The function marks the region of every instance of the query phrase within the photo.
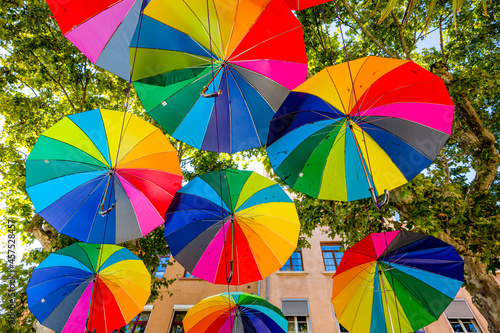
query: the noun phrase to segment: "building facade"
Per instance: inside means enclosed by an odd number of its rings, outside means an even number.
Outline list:
[[[173,264],[157,271],[157,276],[164,276],[168,279],[179,278],[168,289],[163,291],[163,298],[146,307],[144,312],[127,327],[126,332],[165,333],[183,333],[182,319],[188,309],[206,297],[225,292],[242,291],[259,295],[281,309],[289,321],[288,332],[327,333],[348,332],[337,322],[331,301],[332,289],[332,277],[342,257],[339,240],[329,238],[325,230],[317,229],[308,240],[311,246],[295,252],[285,266],[264,280],[240,286],[215,285],[192,276],[172,258],[164,258]],[[466,332],[478,332],[487,333],[487,323],[472,303],[469,293],[462,288],[440,319],[418,332],[431,333]]]

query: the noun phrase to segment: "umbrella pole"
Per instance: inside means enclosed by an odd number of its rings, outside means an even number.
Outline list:
[[[384,295],[385,296],[387,311],[389,318],[389,319],[391,326],[392,333],[395,333],[394,329],[391,315],[388,303],[388,300],[386,291],[385,286],[382,280],[382,278],[380,278],[380,282],[382,286]],[[379,269],[379,273],[380,277],[382,275],[382,271],[380,270]]]
[[[232,331],[232,333],[236,333],[237,331],[237,317],[238,307],[236,307],[234,315]]]
[[[227,276],[227,281],[228,285],[231,281],[233,276],[233,252],[234,232],[234,219],[232,214],[231,216],[231,250],[230,269],[230,273],[228,277]]]

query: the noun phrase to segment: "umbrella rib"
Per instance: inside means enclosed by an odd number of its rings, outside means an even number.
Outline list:
[[[351,75],[351,86],[352,90],[349,99],[348,104],[349,102],[349,109],[348,114],[351,114],[352,109],[356,106],[359,111],[359,102],[356,94],[355,83],[358,77],[358,76],[368,61],[370,57],[366,57],[355,75],[354,78]],[[354,98],[355,105],[351,107],[351,100],[353,96]],[[349,71],[350,76],[351,74],[351,70],[349,64],[349,60],[347,63]]]
[[[241,43],[246,37],[250,31],[251,29],[250,27],[240,39],[237,43],[233,49],[233,51],[237,49]],[[263,14],[271,2],[272,1],[268,1],[268,2],[265,7],[265,8],[262,9],[258,16],[254,21],[252,25],[252,27],[253,27]],[[231,54],[230,53],[227,57],[228,62],[229,61],[233,58],[236,57]],[[234,30],[234,23],[233,21],[233,25],[229,41],[232,39],[232,34]],[[230,43],[231,42],[228,42],[228,47]],[[239,5],[239,0],[238,3]]]
[[[368,290],[372,290],[373,288],[374,287],[369,288],[369,286],[367,282],[364,286],[361,299],[363,299],[363,294],[364,296],[367,291]],[[356,319],[358,315],[361,305],[359,302],[357,306],[353,321],[353,323],[356,322]],[[369,280],[364,279],[366,278],[361,278],[364,280],[368,282],[373,282]],[[344,310],[343,315],[345,312]],[[354,328],[354,323],[353,326]]]
[[[106,42],[105,46],[103,47],[101,52],[94,63],[94,64],[98,62],[103,53],[104,49],[108,46],[108,44],[115,35],[116,33],[123,24],[123,20],[121,20],[116,28],[109,38]],[[123,17],[125,19],[131,12],[135,5],[135,1]],[[115,5],[120,1],[116,1],[116,2],[104,10],[106,10]],[[139,13],[139,17],[140,16],[144,15],[142,11],[142,9]],[[72,28],[73,31],[76,27],[76,26]],[[142,24],[141,20],[138,21]],[[96,15],[91,18],[98,16]],[[79,24],[80,26],[83,22]],[[101,12],[99,14],[103,12],[101,10]]]
[[[43,297],[39,302],[35,303],[36,304],[37,304],[43,300],[48,296],[56,292],[62,288],[63,288],[67,285],[64,285],[51,292]],[[54,307],[50,313],[48,314],[46,318],[50,316],[56,309],[59,305],[60,303],[58,305]],[[74,290],[65,297],[65,299],[75,292],[77,288],[74,289]],[[92,276],[90,277],[80,284],[80,285],[84,284],[87,280],[90,281],[92,277]],[[83,295],[83,292],[82,293]]]
[[[253,46],[246,49],[247,50],[241,50],[243,51],[238,54],[234,55],[231,54],[231,58],[227,60],[231,61],[230,60],[236,61],[234,59],[243,55],[244,54],[269,41],[283,35],[298,29],[302,29],[302,25],[298,25],[286,31],[284,31],[269,38],[253,45]],[[242,40],[244,39],[243,37]]]
[[[256,128],[254,119],[245,97],[245,96],[241,90],[241,89],[238,83],[235,78],[234,74],[233,74],[230,66],[228,66],[228,72],[231,76],[233,79],[236,86],[237,87],[240,94],[241,95],[244,102],[249,115],[251,119],[252,123],[257,139],[259,143],[259,146],[262,146],[262,143],[258,134],[257,128]],[[247,81],[244,79],[243,79],[243,80]]]
[[[250,229],[261,239],[263,243],[267,245],[267,246],[271,251],[271,248],[265,240],[264,242],[264,240],[259,233],[258,233],[251,227],[252,223],[244,222],[242,220],[242,224]],[[277,232],[274,230],[270,228],[266,228],[271,232],[272,232],[278,236],[280,238],[288,243],[293,247],[296,248],[296,245],[292,243],[287,239],[283,237]],[[257,222],[256,221],[255,225],[259,225],[265,227],[267,226],[265,226]],[[241,230],[241,225],[240,228]]]
[[[30,159],[30,161],[47,161],[50,163],[51,161],[66,162],[70,162],[82,165],[89,166],[89,168],[93,168],[95,170],[93,171],[105,170],[109,170],[109,167],[107,166],[102,166],[94,164],[71,160],[55,159]],[[58,177],[54,178],[51,179],[53,179],[60,178]],[[91,171],[86,171],[89,172],[93,172]]]
[[[153,186],[160,189],[162,192],[166,193],[169,197],[173,198],[174,194],[171,193],[167,191],[162,187],[157,184],[158,183],[153,182],[150,180],[143,177],[140,177],[134,174],[122,171],[118,174],[124,178],[123,175],[126,174],[132,177],[137,178],[144,181]],[[146,197],[147,197],[143,192],[136,187],[136,189]]]
[[[214,45],[210,42],[212,41],[212,36],[209,34],[207,29],[200,18],[200,17],[197,16],[195,12],[191,7],[186,0],[182,0],[182,1],[188,8],[201,25],[203,29],[208,36],[209,37],[209,41],[212,45],[214,50],[215,49],[216,50],[218,54],[217,53],[218,58],[221,58],[220,53],[221,55],[221,52],[217,46],[218,45]],[[213,54],[212,56],[211,54],[211,58],[214,58]],[[209,27],[210,26],[210,22],[208,22]],[[207,4],[208,6],[208,1]]]
[[[57,279],[65,277],[70,278],[74,278],[74,282],[69,282],[66,284],[58,288],[51,292],[52,293],[66,286],[71,285],[79,285],[83,283],[87,280],[89,279],[88,275],[92,276],[92,272],[87,274],[75,274],[59,275],[56,277],[49,280],[44,280],[37,284],[33,284],[26,288],[26,290],[42,285],[47,282],[51,282]],[[42,272],[43,268],[38,270],[37,271],[37,275],[38,274]],[[76,276],[81,275],[85,277],[78,277]],[[53,268],[51,267],[45,267],[48,268]],[[83,281],[84,282],[79,282],[79,281]],[[62,266],[58,266],[56,267],[60,267]],[[69,266],[65,266],[63,267],[67,267]]]
[[[111,274],[115,274],[120,272],[129,271],[140,274],[146,279],[150,278],[150,274],[144,274],[135,270],[125,269],[118,269],[120,270],[112,271],[108,272],[104,274],[99,274],[100,279],[105,279],[109,281],[115,283],[113,284],[118,285],[115,281],[125,280],[126,281],[135,285],[136,287],[134,288],[139,288],[145,291],[146,292],[148,292],[148,290],[143,288],[137,283],[133,280],[123,277],[116,277]]]
[[[338,90],[337,86],[327,67],[326,69],[325,69],[329,77],[337,95],[338,96],[343,109],[344,109],[343,117],[344,116],[345,116],[350,113],[349,112],[349,111],[344,104],[344,102],[341,97],[341,95]]]
[[[99,211],[99,206],[98,209],[95,214],[91,226],[90,230],[88,234],[86,242],[88,243],[94,227],[96,220],[97,215],[98,217]],[[104,228],[102,243],[104,243],[106,233],[105,233],[108,221],[108,219],[109,215],[106,215],[105,230]],[[102,204],[106,203],[107,190],[106,188],[103,199],[101,194],[101,198]],[[111,186],[110,196],[109,200],[111,200],[111,193],[115,193],[113,186]],[[90,195],[81,203],[80,208],[86,200],[87,200]],[[113,175],[113,179],[109,180],[110,184],[112,181],[114,185],[114,177]],[[99,263],[100,259],[98,257],[97,265],[102,266]],[[79,208],[73,213],[72,217],[77,212]],[[101,246],[100,252],[102,253],[102,248]],[[66,224],[68,223],[70,219],[69,219],[67,223]],[[93,193],[95,190],[91,192]],[[97,271],[98,267],[96,267]]]
[[[208,0],[207,3],[208,6],[208,1],[211,1],[213,5],[214,13],[215,11],[215,20],[217,24],[218,34],[218,36],[220,48],[219,52],[221,53],[221,58],[224,58],[224,48],[225,50],[223,43],[224,43],[222,39],[222,31],[220,23],[218,11],[214,1],[212,0]],[[211,40],[212,40],[212,36],[209,36]],[[209,10],[207,7],[207,11]],[[210,24],[210,22],[207,23]]]
[[[370,100],[365,103],[370,103],[370,105],[363,105],[367,108],[363,111],[359,111],[359,117],[363,117],[365,113],[366,113],[370,110],[371,110],[372,105],[376,104],[381,99],[388,94],[391,93],[398,91],[398,90],[416,86],[423,84],[428,84],[433,82],[440,81],[440,79],[432,79],[434,80],[423,81],[406,85],[404,86],[400,86],[394,89],[385,92],[379,95],[374,97]],[[363,94],[366,95],[371,88],[371,85],[370,88]],[[432,103],[428,103],[431,104],[443,105],[444,104]],[[389,72],[382,76],[382,77],[389,74],[391,72]],[[384,104],[386,105],[397,104],[395,103],[391,103],[389,104]],[[417,102],[420,103],[422,102]]]
[[[411,270],[413,270],[420,271],[437,275],[441,275],[437,273],[436,273],[423,269],[416,267],[409,266],[400,264],[397,264],[408,268]],[[392,266],[390,262],[382,261],[390,267],[389,271],[390,270],[395,270],[400,271],[417,279],[417,278],[412,275],[408,272],[406,272],[395,267],[392,267]],[[425,282],[419,279],[418,278],[419,281],[428,286],[440,292],[439,290]],[[446,276],[447,278],[461,282],[460,280],[457,280]]]
[[[147,135],[143,137],[138,141],[127,151],[121,150],[120,153],[123,154],[122,158],[121,158],[115,162],[115,168],[118,168],[119,165],[122,160],[136,147],[147,139],[158,132],[162,133],[157,128],[151,132]],[[126,130],[124,130],[122,139],[120,140],[123,140],[125,133]],[[136,159],[139,159],[146,156],[141,156]],[[163,152],[158,152],[154,154],[161,153]],[[130,163],[131,161],[127,162]],[[128,121],[127,124],[129,123]]]
[[[99,153],[105,162],[100,161],[95,157],[91,155],[77,147],[69,143],[60,140],[56,138],[49,137],[45,137],[58,142],[59,142],[71,147],[89,157],[91,160],[95,160],[99,164],[93,164],[97,166],[104,165],[104,169],[111,166],[107,165],[107,161],[99,150],[95,145],[89,137],[89,141],[92,142],[92,143],[94,147]],[[75,161],[71,161],[70,159],[70,162],[74,162],[86,164],[90,164],[91,163],[86,163]],[[44,159],[32,159],[35,160],[46,160]],[[86,136],[86,134],[82,129],[83,134],[85,134]],[[75,123],[74,124],[79,128]],[[67,161],[65,160],[60,160],[63,161]],[[59,159],[55,159],[56,161]]]
[[[85,202],[96,190],[102,183],[106,181],[106,177],[101,177],[103,178],[94,188],[80,204],[73,213],[68,219],[64,225],[60,228],[60,230],[64,229],[69,221],[73,218],[76,213],[82,206]],[[69,193],[77,189],[87,183],[83,183],[85,184],[82,184],[68,193]],[[94,220],[95,222],[95,217]]]
[[[127,165],[134,163],[142,159],[150,157],[158,157],[155,155],[168,154],[175,154],[176,158],[177,156],[177,152],[175,151],[159,151],[161,152],[156,152],[151,154],[140,156],[123,164],[119,166],[117,164],[117,169],[127,169]],[[171,173],[171,172],[161,170],[161,171]],[[149,169],[147,168],[139,168],[142,169]],[[159,170],[157,169],[150,169],[153,170]]]
[[[253,84],[245,78],[243,74],[239,73],[242,72],[247,72],[257,76],[262,80],[263,79],[267,80],[273,83],[274,84],[282,86],[281,84],[275,81],[263,74],[256,72],[250,70],[244,67],[234,64],[230,64],[230,68],[240,75],[243,79],[247,83],[258,92],[259,92],[259,89]],[[269,102],[263,95],[259,93],[259,94],[260,96],[273,111],[275,114],[275,110],[273,107]],[[248,61],[246,62],[250,62],[252,61]]]
[[[234,210],[236,212],[237,212],[241,206],[245,205],[253,196],[260,192],[268,189],[273,187],[280,186],[279,184],[272,184],[268,186],[261,189],[256,192],[255,192],[236,207],[235,205]],[[293,203],[293,202],[290,198],[290,201],[275,201],[263,202],[259,204],[278,203]],[[250,206],[249,208],[245,208],[245,210],[249,209],[248,212],[250,212],[251,211]],[[256,207],[255,208],[259,205],[253,205],[255,206],[251,206],[251,208]]]
[[[134,303],[137,307],[138,309],[142,310],[138,303],[137,305],[136,299],[129,294],[127,290],[123,288],[111,280],[107,278],[100,276],[100,278],[103,282],[106,286],[107,285],[104,281],[106,280],[107,281],[118,287],[121,291],[125,292],[125,293]],[[123,312],[121,312],[123,317],[124,318]],[[110,289],[110,292],[114,295],[111,291]],[[137,285],[136,283],[133,284]],[[141,289],[145,290],[142,288],[141,288]],[[121,311],[121,307],[120,310]],[[108,288],[109,290],[109,287]]]
[[[439,316],[437,318],[431,313],[428,310],[416,296],[406,287],[404,283],[393,274],[391,274],[391,279],[393,279],[397,281],[400,285],[407,293],[407,294],[411,295],[414,301],[419,304],[421,308],[422,308],[434,318],[438,320]],[[408,318],[408,317],[404,308],[401,302],[397,302],[396,305],[397,307],[397,303],[399,303],[401,309],[407,318]],[[396,294],[395,289],[396,283],[393,281],[394,286],[390,283],[388,278],[386,277],[393,290],[394,295]],[[430,287],[439,292],[438,290],[428,285]],[[397,299],[395,295],[395,300]],[[410,325],[412,325],[411,322]]]

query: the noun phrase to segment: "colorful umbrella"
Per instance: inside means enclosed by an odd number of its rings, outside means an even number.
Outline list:
[[[299,10],[303,10],[311,7],[325,3],[331,1],[329,0],[285,0],[286,2],[289,6],[291,10],[295,10],[295,11]]]
[[[294,189],[320,199],[348,201],[371,197],[371,187],[375,195],[397,187],[409,181],[433,161],[451,133],[454,106],[441,79],[411,61],[373,57],[366,57],[324,69],[291,92],[271,121],[267,147],[267,152],[275,173]]]
[[[242,292],[237,292],[233,293],[224,293],[206,298],[199,302],[188,311],[183,321],[183,325],[186,333],[207,332],[234,333],[257,332],[274,332],[272,333],[287,332],[288,323],[280,309],[258,296]]]
[[[86,242],[97,243],[119,243],[144,236],[163,223],[166,210],[176,192],[181,186],[182,176],[176,151],[159,129],[135,116],[121,112],[98,109],[68,116],[64,118],[41,135],[27,159],[26,182],[26,189],[39,215],[49,222],[59,232]]]
[[[28,307],[42,325],[61,333],[83,333],[86,329],[91,332],[106,333],[119,328],[125,325],[141,312],[150,295],[150,275],[143,262],[124,247],[112,245],[77,243],[50,254],[33,272],[27,287]]]
[[[130,69],[129,46],[136,27],[140,22],[140,13],[148,0],[46,0],[63,34],[93,63],[127,80],[130,80]]]
[[[307,62],[302,27],[283,0],[237,0],[233,1],[215,0],[211,1],[201,0],[182,1],[178,0],[152,0],[145,9],[141,29],[137,31],[131,44],[131,53],[138,46],[133,75],[134,86],[146,110],[170,135],[198,149],[231,153],[264,145],[267,137],[269,121],[290,90],[306,80]]]
[[[299,231],[299,222],[294,203],[277,183],[254,172],[235,170],[222,170],[198,176],[178,191],[165,216],[165,238],[175,259],[190,272],[197,277],[213,283],[239,285],[263,279],[284,265],[287,260],[296,248]]]
[[[401,230],[390,232],[370,234],[345,252],[337,271],[333,278],[333,288],[332,301],[338,321],[352,333],[400,333],[413,332],[437,320],[453,299],[464,281],[464,262],[452,246],[431,236]]]

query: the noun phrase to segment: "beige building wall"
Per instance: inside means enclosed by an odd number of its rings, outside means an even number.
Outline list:
[[[333,272],[326,272],[321,249],[321,244],[340,240],[328,238],[326,230],[316,229],[308,240],[312,247],[302,249],[303,272],[278,271],[270,275],[268,279],[236,287],[231,285],[230,292],[241,291],[257,294],[282,309],[282,300],[307,300],[309,308],[309,333],[340,333],[331,302]],[[169,290],[173,295],[169,296],[167,291],[163,291],[163,300],[156,300],[145,333],[164,333],[169,332],[174,309],[186,309],[206,297],[228,291],[227,285],[215,285],[199,279],[183,278],[185,270],[181,265],[175,262],[172,266],[167,267],[165,275],[168,279],[178,277],[179,279],[170,286]],[[470,296],[466,290],[462,288],[454,300],[465,300],[472,312],[483,333],[488,333],[486,322],[472,302]],[[424,329],[426,333],[452,333],[453,331],[444,314],[438,320]],[[496,279],[500,284],[500,276]]]

